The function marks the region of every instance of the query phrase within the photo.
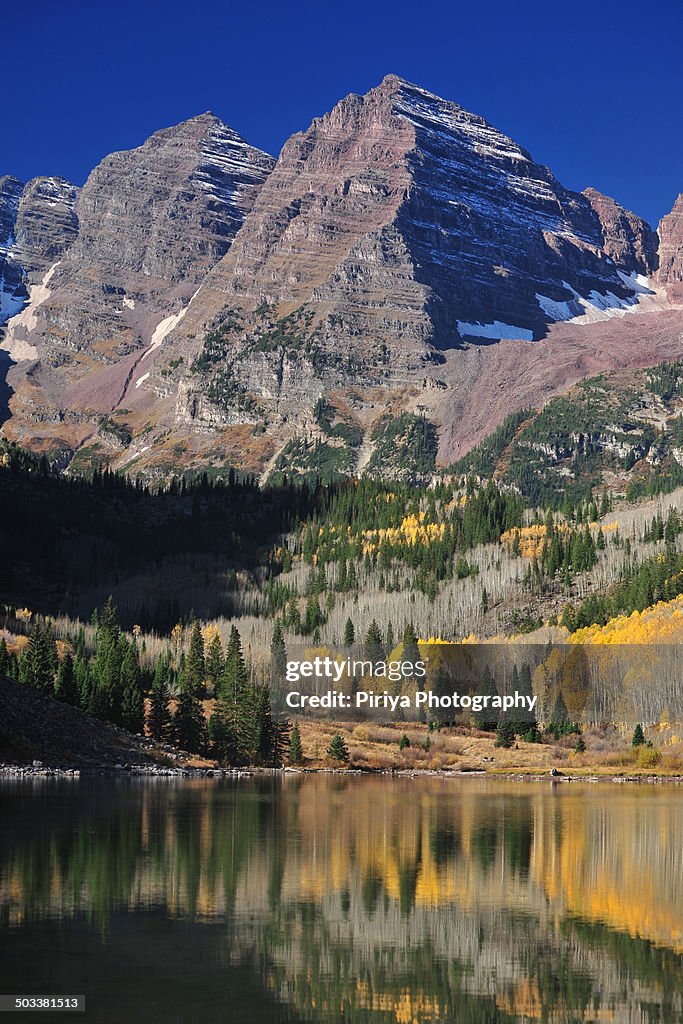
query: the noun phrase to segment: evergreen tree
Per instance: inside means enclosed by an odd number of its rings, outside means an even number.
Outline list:
[[[152,688],[147,723],[150,735],[158,743],[169,739],[171,731],[171,717],[169,705],[170,696],[165,674],[158,677],[156,675]]]
[[[283,630],[281,621],[278,617],[275,621],[270,647],[271,657],[271,676],[275,685],[280,685],[285,681],[286,677],[287,654]]]
[[[5,639],[1,637],[0,642],[0,675],[8,675],[9,657],[9,653]]]
[[[21,669],[22,681],[27,683],[31,686],[44,692],[52,692],[58,662],[56,645],[51,623],[49,621],[42,625],[37,621],[32,631],[24,653],[21,660]]]
[[[185,664],[185,673],[186,683],[198,696],[203,693],[206,673],[204,639],[199,621],[195,620],[192,626],[189,649]]]
[[[344,763],[348,763],[349,759],[349,753],[348,748],[341,734],[337,733],[332,738],[327,750],[327,754],[332,759]]]
[[[79,688],[77,683],[73,657],[68,651],[58,668],[55,686],[55,697],[60,700],[72,706],[77,707],[80,703],[80,695]]]
[[[570,721],[566,705],[561,691],[559,691],[552,712],[548,728],[548,732],[554,735],[556,740],[563,736],[577,731],[576,725]]]
[[[197,753],[201,752],[204,746],[205,736],[205,730],[202,704],[193,688],[189,686],[185,679],[181,678],[179,682],[181,687],[173,720],[173,729],[176,741],[179,747],[184,750]]]
[[[403,651],[402,660],[409,662],[414,665],[417,661],[421,660],[418,643],[418,638],[416,632],[412,623],[410,623],[404,628],[403,641]]]
[[[484,668],[476,694],[483,697],[491,697],[498,696],[498,693],[495,682],[488,663]],[[475,714],[475,723],[478,728],[487,731],[494,731],[498,728],[495,714],[490,707],[483,706],[482,710]]]
[[[513,723],[503,714],[498,723],[496,729],[496,738],[493,746],[504,748],[510,748],[514,745],[515,739],[515,731]]]
[[[257,690],[255,707],[258,726],[256,750],[251,762],[262,765],[273,767],[280,767],[284,759],[284,754],[289,736],[289,727],[288,723],[273,720],[269,688],[265,685]]]
[[[242,651],[241,638],[237,627],[232,625],[219,688],[220,692],[237,702],[242,691],[247,686],[248,674]]]
[[[210,750],[213,756],[223,764],[234,765],[238,763],[238,751],[234,725],[234,710],[235,706],[233,702],[224,697],[220,697],[217,702],[215,710],[208,722],[208,737]]]
[[[343,642],[345,646],[352,646],[355,641],[355,628],[350,616],[345,623]]]
[[[632,740],[632,747],[636,748],[644,745],[646,741],[645,738],[644,732],[640,723],[638,723],[635,728],[633,733]]]
[[[145,714],[144,698],[139,686],[134,682],[129,682],[124,688],[122,696],[121,718],[123,727],[133,734],[144,733]]]
[[[224,660],[222,643],[220,634],[217,629],[213,634],[206,650],[205,669],[206,676],[215,691],[223,671],[223,666]]]
[[[366,631],[364,651],[366,657],[374,661],[378,661],[382,659],[384,654],[383,647],[383,639],[381,631],[375,619],[373,618]]]
[[[300,765],[303,761],[303,750],[301,740],[300,731],[297,723],[294,723],[291,734],[289,744],[288,760],[291,765]]]
[[[386,642],[387,648],[389,652],[393,651],[395,641],[394,640],[394,632],[392,624],[390,620],[387,627],[386,638]]]

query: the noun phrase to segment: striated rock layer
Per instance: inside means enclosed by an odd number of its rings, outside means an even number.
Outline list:
[[[214,461],[268,473],[286,464],[292,453],[310,470],[318,458],[346,473],[374,464],[378,422],[404,413],[430,418],[439,435],[439,460],[446,463],[523,401],[533,402],[605,365],[648,365],[680,344],[680,319],[659,293],[681,279],[676,211],[660,227],[660,241],[644,221],[593,189],[571,192],[515,142],[477,116],[394,75],[363,96],[351,95],[286,143],[276,164],[209,113],[157,133],[136,150],[107,157],[91,174],[75,204],[78,234],[53,261],[36,262],[29,304],[10,321],[5,344],[27,361],[11,372],[13,417],[4,432],[37,448],[73,447],[123,468],[165,473]],[[16,186],[8,179],[1,194],[12,227],[19,222]]]
[[[308,302],[317,312],[342,316],[344,341],[363,330],[395,346],[428,344],[447,348],[469,337],[538,337],[554,319],[541,302],[568,302],[593,294],[627,300],[634,294],[618,271],[648,274],[655,264],[655,239],[648,226],[607,198],[570,192],[522,148],[479,117],[391,75],[365,96],[352,95],[287,143],[231,253],[211,273],[195,299],[184,329],[210,318],[227,299],[245,304],[267,302],[289,309]]]
[[[670,298],[676,302],[683,302],[683,194],[680,193],[670,214],[664,217],[659,226],[659,260],[658,281],[665,287]]]

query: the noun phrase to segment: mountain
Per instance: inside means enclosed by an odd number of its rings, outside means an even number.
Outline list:
[[[659,226],[659,259],[658,280],[666,289],[671,299],[679,302],[683,301],[683,194],[679,194],[671,213],[663,218]]]
[[[73,469],[100,462],[161,475],[194,466],[233,464],[265,475],[285,469],[315,473],[382,472],[381,462],[409,448],[426,468],[458,458],[514,409],[534,404],[600,369],[652,363],[677,354],[681,325],[667,277],[657,274],[659,238],[644,221],[593,189],[571,192],[515,142],[463,108],[392,75],[364,96],[352,94],[286,143],[275,165],[208,114],[156,134],[138,150],[109,157],[91,174],[77,202],[78,237],[48,279],[49,294],[12,319],[8,337],[34,347],[38,362],[9,374],[14,394],[5,433],[35,447],[76,453]]]
[[[632,302],[635,288],[624,276],[652,272],[656,256],[655,234],[635,216],[620,210],[631,236],[614,245],[618,206],[564,189],[548,169],[534,162],[528,153],[481,118],[391,75],[365,96],[350,95],[303,133],[290,138],[232,253],[212,273],[197,296],[189,323],[211,314],[225,296],[248,304],[311,305],[319,316],[335,316],[334,328],[325,327],[325,335],[338,343],[341,331],[348,339],[359,332],[395,347],[398,334],[412,347],[428,344],[444,349],[469,338],[539,337],[548,322],[559,318],[553,304]]]
[[[52,177],[36,177],[26,184],[6,175],[0,179],[0,330],[8,319],[21,311],[28,301],[30,287],[37,284],[45,271],[68,249],[76,236],[78,223],[75,211],[75,203],[78,191],[76,186],[60,178]]]
[[[208,113],[156,133],[136,150],[109,155],[91,172],[76,201],[78,232],[70,248],[48,268],[38,293],[8,326],[4,346],[11,353],[19,346],[30,346],[40,362],[31,368],[28,381],[18,382],[15,415],[29,425],[27,434],[37,433],[29,424],[64,422],[65,416],[75,420],[78,433],[92,432],[93,419],[78,414],[107,412],[123,398],[131,368],[178,320],[188,300],[212,265],[226,253],[274,162],[268,155],[247,145],[241,137],[212,114]]]

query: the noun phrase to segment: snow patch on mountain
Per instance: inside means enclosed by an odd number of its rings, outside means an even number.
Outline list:
[[[555,300],[538,292],[535,299],[549,320],[557,322],[571,322],[579,324],[593,323],[607,320],[614,317],[622,317],[628,313],[650,310],[657,307],[651,304],[643,305],[643,298],[655,295],[646,276],[634,272],[627,274],[618,270],[619,276],[625,285],[633,291],[630,296],[620,297],[609,291],[602,293],[592,289],[587,297],[583,297],[564,280],[562,286],[572,295],[569,300]]]
[[[150,353],[161,346],[164,340],[171,332],[182,320],[186,312],[188,307],[184,306],[178,313],[169,315],[158,323],[152,335],[149,347],[144,354],[142,358],[146,358]]]
[[[461,336],[480,337],[495,340],[533,340],[533,331],[513,325],[509,325],[497,320],[490,323],[468,323],[458,320],[457,322],[458,330]]]
[[[10,320],[4,337],[0,343],[0,347],[8,352],[15,361],[28,360],[37,358],[37,348],[28,341],[28,337],[37,325],[37,308],[50,297],[51,290],[48,286],[60,262],[56,261],[49,269],[40,282],[29,287],[28,303],[25,299]]]

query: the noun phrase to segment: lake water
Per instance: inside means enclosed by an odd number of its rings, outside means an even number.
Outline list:
[[[683,1018],[683,788],[604,784],[512,783],[479,779],[403,779],[289,775],[237,781],[153,780],[8,780],[0,783],[0,993],[86,993],[88,1021],[123,1024],[322,1022],[489,1024],[516,1021],[675,1023]]]

